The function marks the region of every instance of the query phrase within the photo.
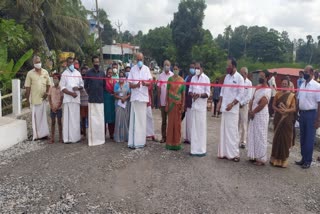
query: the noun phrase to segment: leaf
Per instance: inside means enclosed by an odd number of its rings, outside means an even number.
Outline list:
[[[12,72],[15,74],[17,73],[26,61],[32,57],[33,51],[31,48],[30,50],[29,50],[18,60],[13,68]]]
[[[7,63],[7,58],[8,56],[7,53],[8,55],[7,50],[7,45],[5,44],[0,44],[0,69],[4,69],[4,68]]]

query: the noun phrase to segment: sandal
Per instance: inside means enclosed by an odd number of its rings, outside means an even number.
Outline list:
[[[260,166],[264,166],[266,164],[262,162],[257,161],[253,163],[255,164],[253,165]]]
[[[320,163],[320,155],[317,159],[317,161],[319,161]]]
[[[240,160],[240,158],[236,157],[232,159],[231,160],[235,162],[239,162]]]
[[[162,143],[166,143],[166,139],[163,139],[159,142]]]

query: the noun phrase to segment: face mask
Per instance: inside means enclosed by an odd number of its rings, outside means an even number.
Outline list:
[[[99,65],[97,64],[95,64],[94,67],[95,70],[99,70]]]
[[[73,64],[69,66],[70,71],[72,71],[73,73],[74,69],[74,65]]]
[[[200,75],[201,72],[200,69],[195,69],[195,72],[197,76]]]
[[[34,67],[37,69],[41,69],[42,64],[41,63],[37,63],[33,65],[35,66]]]
[[[53,81],[54,85],[58,85],[59,84],[59,80],[57,79],[53,79]]]
[[[137,66],[138,64],[139,69],[140,68],[143,66],[143,62],[142,61],[138,61]]]
[[[179,70],[174,70],[174,74],[177,75],[179,74]]]
[[[170,66],[165,65],[167,66],[165,66],[165,71],[170,71]]]
[[[116,74],[118,70],[115,68],[112,70],[114,74]]]
[[[230,74],[234,71],[233,70],[232,68],[228,68],[226,69],[228,74]]]
[[[309,80],[310,78],[310,74],[304,74],[304,78],[305,80]]]
[[[127,79],[129,75],[129,72],[126,72],[125,75]]]
[[[191,75],[194,75],[195,73],[195,69],[194,68],[190,68],[189,71]]]
[[[262,84],[266,81],[262,78],[259,78],[259,83]]]

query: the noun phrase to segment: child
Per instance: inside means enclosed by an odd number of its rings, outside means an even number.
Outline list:
[[[54,143],[55,141],[55,127],[56,117],[58,121],[59,137],[59,142],[63,143],[62,136],[62,109],[63,97],[63,93],[59,85],[60,78],[60,74],[56,73],[54,74],[53,75],[53,80],[54,86],[51,87],[49,91],[48,97],[51,110],[50,113],[52,123],[51,132],[51,142],[49,143]]]

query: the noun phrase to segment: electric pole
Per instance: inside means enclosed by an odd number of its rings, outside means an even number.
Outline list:
[[[100,66],[102,66],[103,71],[104,69],[104,62],[103,55],[102,42],[101,33],[101,29],[99,21],[99,15],[98,0],[96,0],[96,20],[98,28],[99,41],[100,55]]]
[[[119,21],[119,20],[114,24],[118,27],[119,33],[119,40],[121,47],[122,58],[121,56],[122,60],[121,58],[122,62],[124,61],[123,57],[124,59],[123,54],[123,50],[122,39],[121,30],[122,22]]]

